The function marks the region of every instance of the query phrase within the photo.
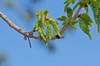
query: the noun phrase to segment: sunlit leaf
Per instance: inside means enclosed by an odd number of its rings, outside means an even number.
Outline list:
[[[79,18],[83,19],[84,23],[85,24],[91,26],[92,26],[92,22],[93,23],[90,17],[87,13],[83,13],[85,14],[81,14],[83,15]]]
[[[89,29],[88,25],[85,24],[83,20],[79,18],[79,25],[83,32],[87,34],[89,37],[91,41],[92,39],[92,37],[90,33],[90,29]]]
[[[79,20],[79,23],[80,27],[83,31],[85,33],[89,36],[90,39],[92,39],[92,35],[91,37],[89,26],[92,26],[92,22],[93,23],[90,17],[87,13],[85,13],[81,15],[78,20]]]
[[[63,22],[63,24],[62,22],[63,28],[67,23],[68,25],[69,20],[70,20],[72,19],[68,19],[66,16],[62,16],[59,18],[56,19],[59,20]]]

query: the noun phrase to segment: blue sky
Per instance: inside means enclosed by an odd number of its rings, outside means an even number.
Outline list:
[[[55,52],[49,52],[47,48],[46,50],[46,47],[42,45],[43,43],[38,40],[34,39],[31,39],[32,44],[32,48],[29,48],[28,41],[26,41],[23,39],[23,35],[20,34],[13,29],[11,28],[0,18],[0,39],[0,50],[1,54],[3,52],[7,54],[8,58],[7,57],[8,61],[7,62],[9,66],[100,66],[100,34],[97,33],[97,27],[94,21],[93,26],[94,27],[90,27],[93,40],[90,40],[87,35],[83,33],[81,29],[80,29],[78,24],[76,24],[77,28],[77,30],[74,30],[70,28],[67,29],[63,35],[64,37],[64,39],[59,40],[49,41],[56,47]],[[44,0],[41,4],[37,5],[36,4],[35,11],[48,9],[49,11],[50,9],[50,17],[54,18],[55,19],[63,15],[67,15],[63,12],[64,5],[65,4],[63,4],[65,0]],[[8,9],[1,7],[0,6],[0,11],[2,12],[15,24],[26,31],[31,31],[34,25],[36,20],[33,21],[32,26],[28,26],[29,24],[24,22],[21,18],[20,20],[19,17],[12,11]],[[90,11],[91,16],[92,16],[92,13]],[[62,23],[59,21],[58,21],[59,23],[60,24]],[[25,1],[27,0],[23,0],[21,1]],[[93,17],[91,17],[92,19],[93,19]],[[61,25],[60,25],[60,29],[61,27]]]

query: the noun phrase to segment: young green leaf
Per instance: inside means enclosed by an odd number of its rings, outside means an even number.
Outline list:
[[[90,40],[92,40],[92,36],[91,36],[89,28],[80,17],[79,20],[79,25],[80,27],[83,31],[85,33],[89,36]]]
[[[76,24],[78,23],[78,20],[73,20],[70,22],[70,26],[74,29],[76,30],[77,29],[75,25]]]
[[[75,0],[67,0],[63,3],[65,4],[64,11],[65,13],[67,10],[67,9],[71,3],[74,4]]]
[[[68,18],[66,16],[62,16],[59,18],[57,18],[57,20],[64,21]]]
[[[62,23],[63,27],[67,24],[68,24],[69,20],[70,20],[72,19],[68,19],[66,16],[62,16],[59,18],[56,19],[64,22]]]
[[[73,10],[69,7],[67,9],[67,15],[70,19],[71,18],[73,14]]]
[[[70,4],[66,4],[64,8],[64,12],[66,12],[69,5]]]
[[[84,24],[91,26],[92,26],[92,22],[93,23],[90,17],[87,13],[83,13],[85,14],[82,14],[80,18],[84,21]]]
[[[68,18],[62,23],[63,27],[67,25],[66,24],[70,23],[69,22],[69,19]]]

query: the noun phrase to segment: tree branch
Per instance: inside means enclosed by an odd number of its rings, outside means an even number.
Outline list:
[[[0,16],[10,27],[14,29],[21,34],[24,35],[24,38],[26,41],[27,37],[29,38],[40,39],[41,39],[40,36],[34,35],[34,31],[33,30],[29,32],[26,32],[14,24],[1,12],[0,11]],[[76,13],[72,19],[75,20],[77,19],[75,18],[77,18],[80,11],[82,7],[80,5]],[[66,26],[61,29],[60,33],[63,34],[63,33],[70,25],[71,24],[67,24]],[[54,35],[51,40],[53,40],[57,39]],[[64,37],[59,38],[62,39]]]
[[[32,35],[34,34],[30,33],[34,31],[28,32],[26,32],[14,24],[1,12],[0,11],[0,16],[10,27],[14,29],[18,32],[26,37],[32,38],[39,39],[40,37],[36,35]]]

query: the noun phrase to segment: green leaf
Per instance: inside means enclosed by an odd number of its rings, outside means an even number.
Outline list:
[[[90,17],[87,13],[85,13],[81,15],[83,16],[79,17],[84,21],[84,24],[91,26],[92,26],[92,22],[93,23]]]
[[[67,25],[67,24],[71,22],[71,18],[66,18],[66,20],[62,23],[63,27]]]
[[[69,5],[70,4],[66,4],[64,8],[64,12],[66,12]]]
[[[74,4],[75,0],[67,0],[63,3],[65,4],[64,11],[65,12],[66,12],[68,7],[71,3]]]
[[[73,8],[73,11],[78,7],[79,3],[78,1]]]
[[[100,33],[100,13],[98,16],[98,20],[97,24],[98,28],[98,33]]]
[[[73,14],[73,10],[69,7],[67,9],[67,15],[70,19],[71,18]]]
[[[94,16],[95,22],[97,25],[97,21],[98,9],[94,8],[93,8],[92,9]]]
[[[78,20],[73,20],[70,22],[70,26],[74,29],[76,30],[77,29],[75,25],[76,24],[78,23]]]
[[[62,23],[63,27],[67,24],[69,23],[68,19],[67,19]]]
[[[79,4],[83,7],[87,5],[87,2],[85,1],[80,1]]]
[[[87,14],[89,14],[89,11],[88,6],[83,8],[85,9]]]
[[[56,20],[65,21],[67,17],[66,16],[62,16],[60,18],[56,18],[58,19]]]
[[[72,2],[73,5],[75,1],[75,0],[71,0]]]
[[[63,3],[66,4],[67,2],[67,0]]]
[[[62,23],[63,27],[67,24],[68,24],[69,20],[70,20],[72,19],[68,19],[66,16],[62,16],[59,18],[56,19],[64,22]]]
[[[75,0],[67,0],[63,3],[66,4],[70,4],[70,3],[74,4]]]
[[[100,32],[100,0],[95,0],[91,2],[90,7],[92,8],[93,16],[94,14],[95,23],[97,24],[98,32],[99,34]]]
[[[92,36],[91,36],[89,27],[85,24],[83,20],[79,18],[79,25],[83,32],[85,33],[89,36],[90,40],[92,40]]]
[[[91,19],[87,13],[85,13],[81,15],[78,20],[79,20],[79,23],[80,27],[83,31],[83,32],[87,34],[92,41],[92,37],[90,33],[89,26],[92,26],[92,22],[93,23]]]

